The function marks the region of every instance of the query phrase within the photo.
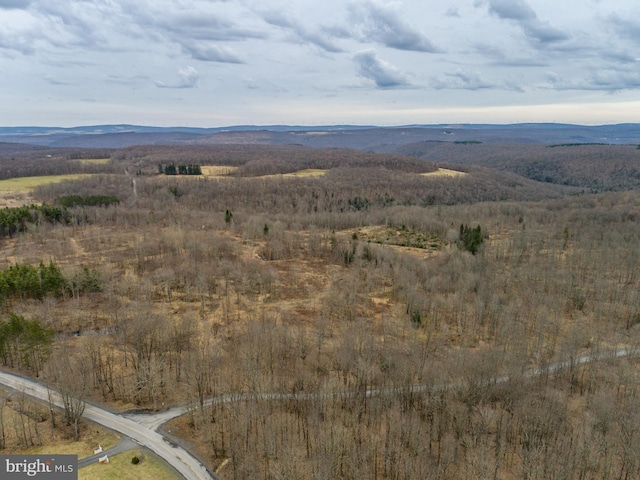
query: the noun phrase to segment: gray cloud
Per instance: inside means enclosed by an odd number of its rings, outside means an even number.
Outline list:
[[[604,50],[599,52],[599,56],[603,59],[617,64],[628,64],[637,63],[639,60],[639,58],[629,53],[622,51],[618,52],[614,51]]]
[[[527,4],[525,0],[488,0],[489,6],[489,12],[493,15],[501,19],[514,21],[521,27],[527,38],[541,44],[553,43],[563,41],[569,38],[567,34],[545,22],[540,20],[534,10]]]
[[[538,67],[547,66],[549,63],[535,56],[526,56],[526,53],[522,52],[517,56],[509,54],[499,47],[483,43],[478,43],[473,46],[473,51],[481,57],[489,59],[491,65],[497,66],[518,67]]]
[[[32,0],[0,0],[0,9],[24,9],[28,7]]]
[[[451,6],[447,11],[445,15],[448,17],[455,18],[461,18],[460,14],[458,10],[455,6]]]
[[[430,82],[430,86],[435,89],[476,90],[498,88],[498,85],[484,80],[478,72],[460,71],[454,73],[448,73],[443,77],[432,78]]]
[[[404,74],[398,68],[379,58],[377,56],[374,50],[370,49],[364,51],[358,52],[353,58],[359,75],[367,79],[374,81],[376,85],[381,88],[391,88],[408,86],[409,84]]]
[[[195,88],[198,86],[199,78],[199,74],[196,69],[190,66],[186,67],[178,70],[179,81],[172,83],[166,83],[162,81],[156,81],[155,83],[157,87],[162,88],[185,89],[191,88]]]
[[[51,85],[59,86],[63,86],[76,85],[77,83],[78,82],[73,82],[62,80],[60,80],[56,78],[52,75],[51,74],[47,74],[44,78],[46,82],[50,84]]]
[[[538,19],[535,13],[527,3],[523,0],[489,0],[489,11],[500,18],[514,20],[522,22],[527,22]]]
[[[524,33],[530,38],[542,43],[553,43],[570,39],[568,35],[560,30],[546,23],[535,20],[536,21],[527,22],[523,25]]]
[[[594,72],[586,78],[577,80],[569,79],[555,73],[548,74],[549,87],[555,90],[577,90],[600,91],[607,91],[611,93],[627,90],[640,90],[640,73],[633,71],[626,71],[614,69],[600,70]]]
[[[181,42],[182,49],[193,58],[201,61],[227,63],[238,64],[244,63],[242,60],[231,48],[227,47],[214,45],[206,42],[195,42],[191,43],[187,42]]]
[[[608,17],[608,22],[612,25],[619,35],[632,40],[637,43],[640,43],[640,21],[633,19],[623,18],[616,14],[615,14]]]
[[[64,2],[46,1],[34,4],[34,9],[39,17],[43,19],[46,26],[41,33],[41,38],[53,46],[61,48],[74,47],[103,49],[107,47],[109,42],[97,20],[103,14],[96,5],[90,4],[86,5],[68,4]]]
[[[411,26],[401,18],[393,7],[376,1],[367,1],[363,3],[353,3],[350,7],[350,20],[356,31],[356,35],[365,41],[373,41],[394,49],[403,50],[436,53],[441,51],[423,34]]]
[[[144,22],[149,25],[160,29],[159,33],[164,34],[175,40],[182,38],[217,41],[234,41],[245,40],[249,38],[264,38],[264,34],[254,30],[240,27],[235,23],[213,13],[195,11],[187,13],[182,12],[169,15],[146,15]]]
[[[304,27],[299,20],[295,20],[291,18],[283,12],[275,10],[262,13],[262,18],[269,24],[283,29],[294,35],[297,40],[303,43],[310,43],[328,52],[336,53],[344,51],[330,40],[332,34],[330,29],[318,30],[312,30]]]
[[[5,34],[0,29],[0,50],[7,50],[17,52],[24,55],[31,55],[35,53],[34,40],[27,35],[19,34]]]

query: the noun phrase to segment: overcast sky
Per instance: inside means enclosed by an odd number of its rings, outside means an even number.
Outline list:
[[[633,0],[195,0],[0,0],[0,126],[34,125],[61,126],[114,123],[130,123],[163,126],[180,125],[210,127],[243,124],[270,125],[371,124],[565,122],[588,124],[640,122],[640,2]]]

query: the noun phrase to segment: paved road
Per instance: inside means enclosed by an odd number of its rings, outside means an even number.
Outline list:
[[[78,469],[83,468],[93,464],[97,463],[100,457],[107,455],[110,457],[127,451],[138,447],[137,443],[127,437],[123,437],[117,444],[109,448],[104,450],[102,453],[88,456],[78,460]]]
[[[343,392],[303,393],[257,393],[251,394],[243,393],[218,395],[205,400],[204,405],[235,403],[243,401],[258,400],[266,401],[309,400],[327,400],[338,397],[350,397],[363,392]],[[522,374],[526,379],[546,374],[551,375],[563,370],[596,361],[614,360],[619,358],[640,356],[640,349],[634,348],[619,348],[619,349],[575,356],[563,361],[551,363],[544,367],[538,367],[526,371]],[[155,430],[168,421],[186,414],[190,408],[186,404],[155,413],[135,413],[125,414],[126,417],[151,429]],[[467,382],[449,383],[445,385],[414,385],[409,387],[408,391],[415,393],[438,390],[462,388]],[[382,388],[368,388],[364,393],[367,398],[382,395],[389,395],[408,392],[406,388],[386,387]],[[491,378],[487,380],[487,384],[497,384],[509,381],[510,377],[505,375]]]
[[[83,417],[93,422],[123,434],[149,449],[169,463],[187,480],[215,479],[197,459],[180,446],[169,442],[156,430],[163,424],[188,412],[188,406],[179,406],[155,414],[133,413],[118,415],[96,406],[87,403]],[[570,367],[598,361],[640,356],[640,349],[630,348],[624,348],[605,352],[575,356],[567,360],[552,363],[543,368],[535,368],[522,373],[526,377],[533,377],[545,374],[553,374]],[[303,400],[318,400],[355,395],[357,392],[329,392],[320,394],[306,393],[291,394],[283,393],[227,394],[206,399],[205,405],[231,403],[256,399],[271,401],[280,401],[292,399]],[[0,383],[31,396],[48,401],[47,388],[31,380],[0,371]],[[441,388],[458,388],[464,384],[449,384],[438,386],[415,385],[409,388],[414,393]],[[366,397],[398,393],[397,389],[392,388],[370,389],[365,390]],[[486,380],[491,384],[507,382],[510,378],[505,375]],[[58,407],[62,405],[59,395],[55,395],[54,399]]]
[[[166,461],[187,480],[210,480],[214,478],[201,463],[187,451],[178,445],[168,443],[161,434],[147,427],[128,418],[115,414],[97,406],[87,403],[84,413],[83,418],[117,432],[134,440],[139,444],[147,448]],[[32,397],[48,402],[48,389],[44,386],[31,380],[0,371],[0,383]],[[54,392],[53,399],[56,406],[62,408],[62,401],[59,395]]]

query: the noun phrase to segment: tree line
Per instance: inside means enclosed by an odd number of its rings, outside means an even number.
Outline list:
[[[62,223],[66,224],[70,222],[71,218],[70,214],[63,208],[52,205],[43,204],[41,205],[33,205],[18,207],[0,209],[0,237],[8,237],[20,232],[24,232],[29,224],[35,224],[43,222],[47,222],[53,224],[58,223]]]
[[[164,166],[161,164],[158,165],[158,169],[159,173],[166,175],[201,175],[202,171],[200,165],[195,164],[191,164],[185,165],[180,164],[176,166],[176,165],[172,163]]]

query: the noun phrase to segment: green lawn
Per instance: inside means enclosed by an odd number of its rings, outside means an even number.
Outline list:
[[[110,464],[94,464],[79,470],[79,480],[177,480],[181,477],[168,466],[155,457],[149,454],[143,454],[138,450],[132,450],[110,457]],[[137,465],[132,464],[131,460],[135,455],[143,460]]]
[[[88,174],[69,174],[67,175],[45,176],[24,177],[0,180],[0,192],[13,191],[17,191],[28,192],[39,186],[52,183],[56,183],[68,180],[75,180],[91,176]]]

